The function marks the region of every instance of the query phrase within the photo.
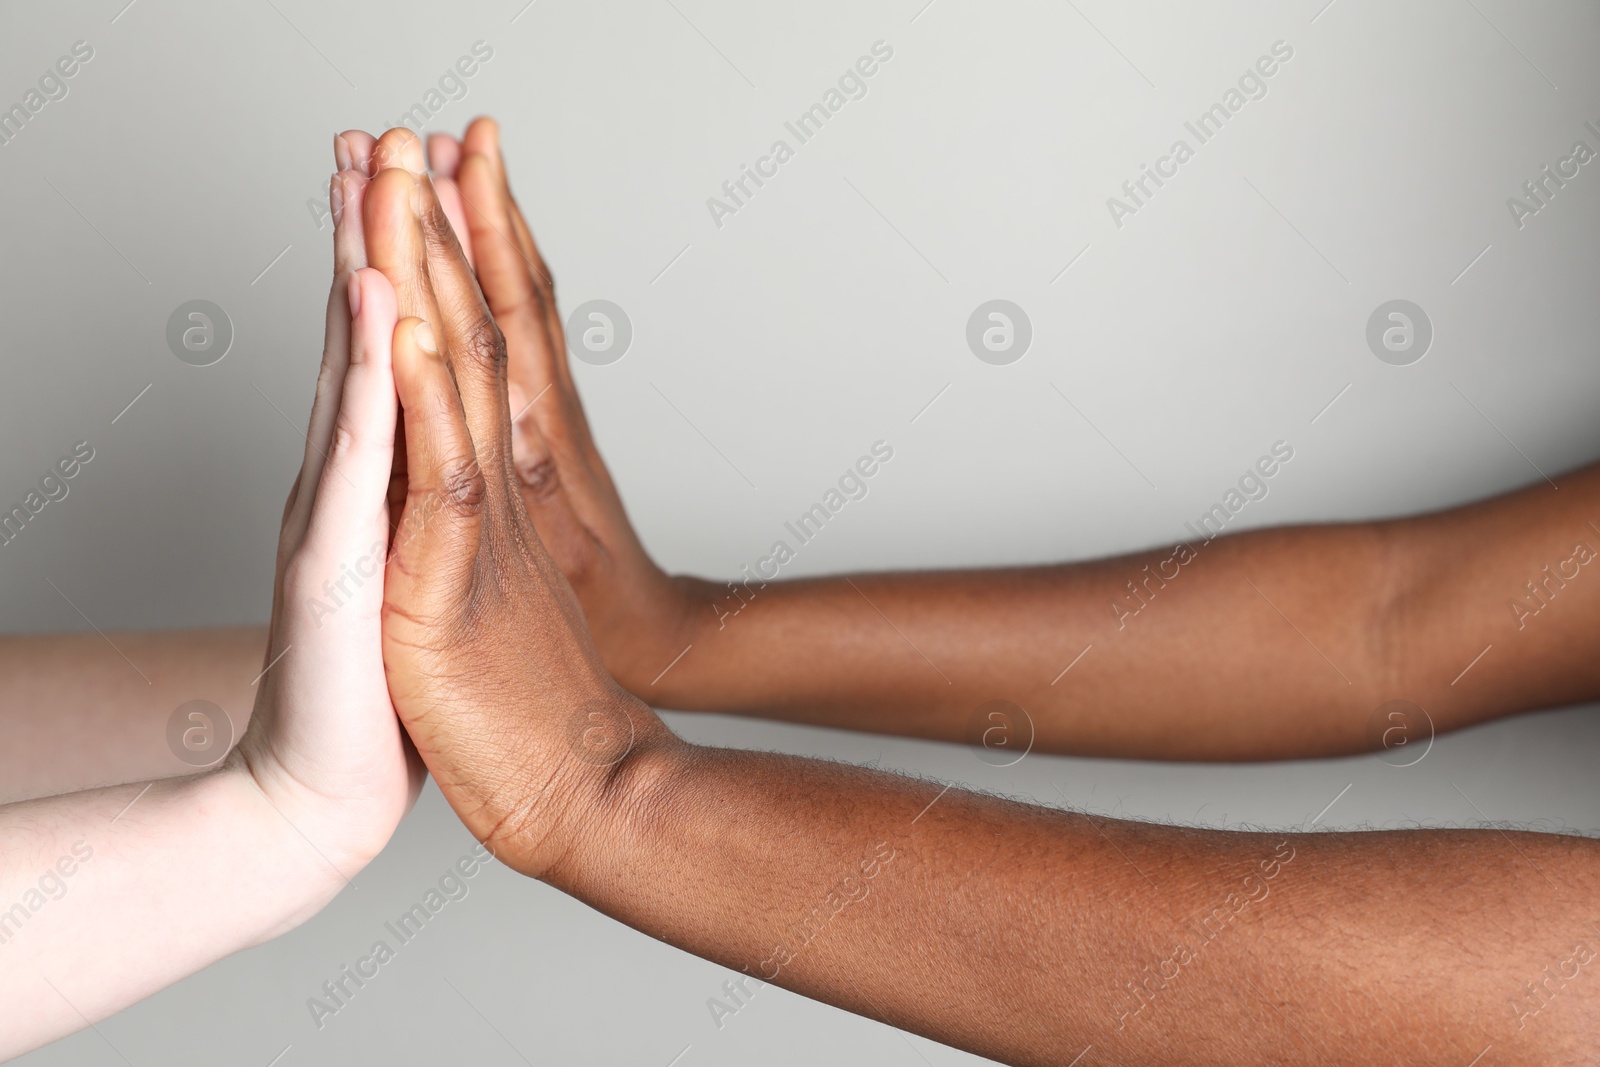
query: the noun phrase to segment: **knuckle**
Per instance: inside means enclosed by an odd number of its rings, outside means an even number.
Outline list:
[[[504,335],[492,318],[485,315],[476,319],[467,329],[458,353],[460,357],[479,367],[497,372],[503,369],[507,361],[507,349]]]
[[[487,491],[487,481],[476,458],[453,461],[441,471],[440,494],[442,505],[459,515],[474,515],[482,509]]]
[[[336,460],[348,460],[358,449],[360,440],[350,424],[341,414],[333,429],[333,435],[329,451],[330,465]]]
[[[551,457],[519,458],[515,465],[519,480],[527,493],[539,500],[554,494],[560,488],[561,482],[558,468]]]

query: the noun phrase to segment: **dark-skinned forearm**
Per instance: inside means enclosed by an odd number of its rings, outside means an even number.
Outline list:
[[[966,739],[975,709],[991,700],[1009,700],[1027,710],[1042,750],[1143,758],[1260,759],[1342,754],[1371,748],[1371,717],[1386,701],[1407,700],[1426,710],[1438,730],[1600,694],[1600,664],[1588,651],[1600,620],[1600,581],[1583,566],[1533,622],[1509,606],[1529,580],[1545,580],[1542,567],[1568,559],[1579,540],[1599,549],[1600,468],[1563,476],[1559,493],[1545,483],[1484,502],[1417,519],[1270,529],[1090,563],[984,571],[881,574],[741,585],[734,591],[699,583],[694,647],[641,695],[658,706],[755,713],[795,721],[954,740]],[[1466,684],[1453,684],[1478,653],[1493,644]]]
[[[1553,1009],[1518,1018],[1526,987],[1573,954],[1574,942],[1598,945],[1600,869],[1593,841],[1493,831],[1284,834],[1240,833],[1145,825],[1023,805],[863,769],[775,755],[670,746],[653,746],[596,805],[565,860],[544,874],[556,886],[648,934],[758,979],[1007,1063],[1064,1065],[1091,1043],[1096,1064],[1399,1062],[1467,1063],[1492,1041],[1500,1063],[1577,1063],[1577,1045],[1600,1019],[1600,985],[1565,984]],[[749,980],[707,992],[707,1010],[721,1028],[761,986]]]

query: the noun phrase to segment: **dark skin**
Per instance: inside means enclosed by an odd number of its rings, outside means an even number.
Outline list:
[[[392,559],[386,586],[385,659],[397,711],[458,815],[504,861],[659,939],[805,994],[1007,1063],[1066,1064],[1092,1044],[1091,1063],[1469,1062],[1491,1042],[1496,1063],[1580,1063],[1594,1059],[1600,992],[1574,980],[1518,1016],[1523,986],[1573,959],[1600,883],[1595,847],[1588,840],[1490,831],[1264,835],[1140,825],[1017,804],[859,768],[684,744],[612,676],[624,660],[604,657],[583,624],[607,603],[595,586],[609,561],[563,577],[564,549],[548,549],[509,422],[508,344],[433,195],[409,131],[390,131],[378,146],[385,165],[367,193],[368,261],[391,277],[402,302],[394,356],[409,453],[407,511],[429,519]],[[470,131],[458,178],[467,207],[493,205],[492,190],[476,190]],[[1310,607],[1313,593],[1285,581],[1279,608]],[[564,475],[555,499],[592,538]],[[1325,652],[1352,655],[1360,639],[1331,628]]]

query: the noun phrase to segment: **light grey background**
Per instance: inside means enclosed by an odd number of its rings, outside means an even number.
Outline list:
[[[9,105],[80,38],[96,56],[0,155],[0,498],[8,507],[77,439],[92,441],[97,459],[0,557],[0,621],[10,631],[83,628],[48,577],[102,629],[262,621],[267,614],[278,512],[299,457],[319,352],[330,253],[307,199],[324,196],[334,130],[392,123],[481,39],[495,55],[429,126],[457,131],[480,111],[502,120],[514,182],[570,307],[600,297],[628,309],[636,339],[622,362],[574,368],[599,439],[646,543],[668,569],[726,575],[752,560],[874,440],[890,440],[897,456],[789,572],[1079,559],[1171,541],[1277,439],[1297,455],[1236,526],[1411,513],[1525,484],[1600,456],[1595,241],[1600,235],[1600,164],[1591,164],[1519,231],[1505,201],[1600,122],[1600,11],[1592,3],[1491,0],[1180,3],[817,0],[802,5],[703,0],[435,3],[0,2],[0,105]],[[485,874],[320,1032],[305,1003],[472,844],[431,788],[388,852],[312,923],[20,1062],[31,1064],[466,1062],[956,1064],[973,1058],[770,988],[718,1031],[707,1009],[726,972],[649,940],[504,869]],[[1600,733],[1583,708],[1543,713],[1446,738],[1415,768],[1359,759],[1273,766],[1197,767],[1033,757],[1002,771],[957,748],[705,716],[671,718],[691,738],[858,760],[1100,812],[1217,825],[1305,826],[1337,796],[1320,826],[1464,825],[1490,819],[1587,831],[1600,823],[1591,762]],[[880,39],[895,55],[821,133],[719,229],[705,205]],[[1280,39],[1295,56],[1120,230],[1105,204]],[[165,348],[168,313],[195,297],[224,306],[238,335],[222,363],[194,369]],[[1363,340],[1368,314],[1394,297],[1416,301],[1434,322],[1433,350],[1409,368],[1380,363]],[[1010,367],[979,362],[963,340],[971,310],[995,297],[1019,303],[1033,320],[1033,349]]]

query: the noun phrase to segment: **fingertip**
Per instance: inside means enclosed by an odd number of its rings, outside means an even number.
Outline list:
[[[429,166],[434,174],[446,178],[454,178],[461,156],[461,145],[452,135],[440,133],[429,134],[426,146]]]
[[[499,183],[495,175],[494,164],[488,156],[480,152],[471,152],[463,156],[457,168],[457,184],[462,187],[464,195],[470,193],[475,203],[481,195],[499,198]]]
[[[367,182],[369,196],[377,196],[379,190],[385,190],[384,195],[402,201],[409,212],[410,191],[416,183],[416,178],[402,168],[389,167],[381,169],[378,174]]]
[[[475,210],[467,218],[468,227],[477,227],[476,239],[484,244],[488,255],[494,254],[486,248],[497,243],[503,244],[511,240],[509,210],[505,195],[505,186],[494,162],[487,156],[480,153],[472,153],[464,156],[459,165],[456,183],[464,203],[471,203]]]
[[[490,116],[479,116],[469,124],[462,139],[462,154],[474,153],[493,156],[498,154],[500,146],[500,134],[498,123]]]
[[[352,169],[367,177],[375,173],[371,163],[376,140],[371,134],[359,129],[350,129],[336,135],[336,159],[338,150],[338,143],[341,139],[349,152],[348,162],[342,164],[340,169]]]
[[[374,152],[374,159],[380,171],[398,168],[417,176],[426,173],[426,165],[424,149],[421,141],[413,131],[405,127],[397,127],[386,131],[378,140]]]

